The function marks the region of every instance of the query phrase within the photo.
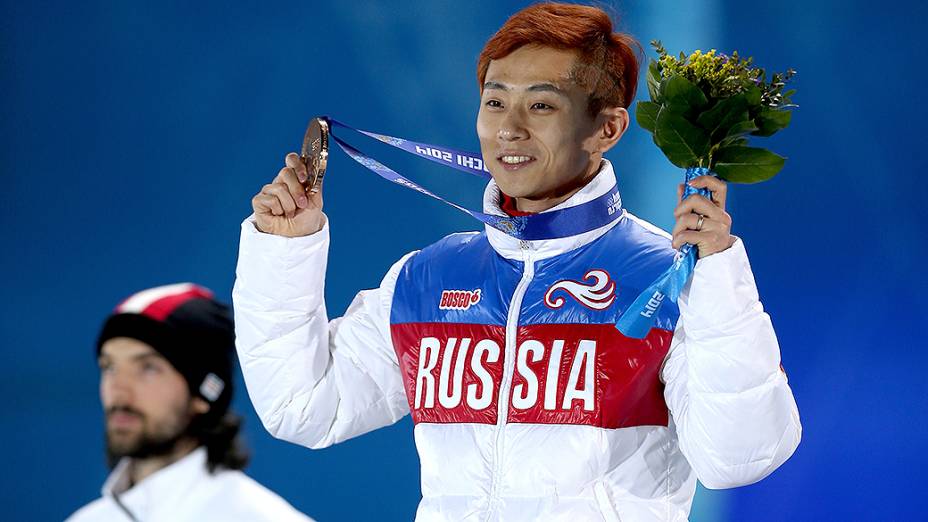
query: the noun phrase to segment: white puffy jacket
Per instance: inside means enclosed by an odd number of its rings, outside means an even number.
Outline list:
[[[359,292],[343,317],[329,321],[323,297],[329,235],[328,226],[310,237],[286,238],[259,233],[251,217],[243,223],[236,282],[233,294],[238,351],[249,394],[264,425],[276,437],[312,448],[327,446],[393,423],[412,411],[421,466],[422,494],[416,520],[507,520],[686,521],[698,479],[708,488],[729,488],[758,482],[784,462],[799,444],[801,430],[797,408],[780,363],[779,347],[769,317],[763,310],[741,239],[726,251],[698,260],[693,278],[676,307],[665,302],[655,327],[644,341],[624,338],[612,325],[624,309],[674,258],[668,234],[622,210],[611,224],[587,233],[557,240],[518,241],[490,227],[480,234],[455,234],[394,264],[377,289]],[[611,189],[616,181],[611,165],[607,161],[594,181],[552,211],[589,201]],[[483,202],[487,212],[500,214],[498,188],[491,181]]]

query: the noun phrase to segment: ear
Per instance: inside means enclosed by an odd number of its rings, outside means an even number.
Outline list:
[[[210,404],[200,397],[194,397],[191,402],[191,410],[195,413],[199,414],[203,414],[207,413],[210,409]]]
[[[606,107],[601,110],[597,118],[597,146],[598,152],[604,153],[611,149],[620,139],[628,128],[630,119],[628,112],[625,108],[619,107]]]

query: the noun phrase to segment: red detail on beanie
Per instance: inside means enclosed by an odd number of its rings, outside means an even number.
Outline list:
[[[212,299],[214,293],[203,287],[188,283],[183,284],[169,285],[141,291],[129,297],[117,306],[114,313],[131,313],[144,315],[159,322],[165,321],[178,307],[195,298]]]
[[[169,316],[179,307],[192,299],[199,298],[203,298],[208,299],[212,298],[212,294],[201,288],[194,288],[185,292],[164,297],[153,302],[141,311],[141,314],[162,322]]]

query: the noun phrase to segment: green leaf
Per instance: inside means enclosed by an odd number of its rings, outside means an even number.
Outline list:
[[[777,110],[769,109],[760,112],[754,121],[759,130],[752,133],[753,135],[767,137],[788,126],[791,120],[792,112],[785,110]]]
[[[683,115],[665,106],[660,109],[656,121],[655,141],[670,161],[675,165],[682,168],[697,166],[702,158],[707,156],[710,145],[709,138],[706,132],[686,120]]]
[[[670,106],[661,104],[657,107],[659,107],[657,116],[660,116],[660,112],[665,112],[665,118],[672,114],[677,116],[687,121],[681,112],[677,110]],[[658,134],[657,122],[657,118],[655,118],[655,129],[652,134],[655,144],[657,144],[659,148],[663,149],[664,143],[661,138]]]
[[[660,102],[661,100],[660,90],[661,78],[658,62],[652,59],[649,64],[646,79],[649,93],[651,101],[656,102]]]
[[[745,121],[750,121],[747,110],[748,104],[744,95],[737,95],[729,98],[720,100],[715,106],[699,115],[697,120],[697,124],[708,132],[713,142],[719,142],[727,136],[729,129],[736,125]]]
[[[762,148],[756,148],[737,145],[719,148],[713,156],[712,170],[726,181],[737,183],[754,183],[767,180],[776,175],[784,166],[785,158]]]
[[[708,100],[700,88],[680,75],[673,75],[663,81],[660,89],[660,93],[663,98],[663,104],[672,106],[676,111],[684,113],[688,116],[696,114],[708,104]]]
[[[730,137],[732,138],[727,138],[721,142],[720,147],[740,146],[746,146],[748,143],[748,139],[743,137]]]
[[[762,96],[762,92],[760,88],[756,86],[752,86],[746,90],[743,94],[747,102],[751,106],[758,106],[761,102]]]
[[[639,101],[636,106],[636,120],[641,127],[653,133],[655,132],[656,120],[661,107],[658,103],[651,102]]]
[[[767,109],[767,107],[761,104],[762,96],[762,91],[757,86],[752,86],[743,93],[749,106],[749,115],[750,119],[756,118],[762,111]]]
[[[730,127],[724,136],[723,141],[744,136],[758,130],[753,120],[744,120]]]

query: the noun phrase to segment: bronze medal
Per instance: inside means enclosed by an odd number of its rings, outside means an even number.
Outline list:
[[[309,193],[317,193],[321,188],[326,169],[329,145],[329,124],[322,116],[311,119],[304,136],[301,153],[301,158],[307,168],[308,178],[304,185]]]

